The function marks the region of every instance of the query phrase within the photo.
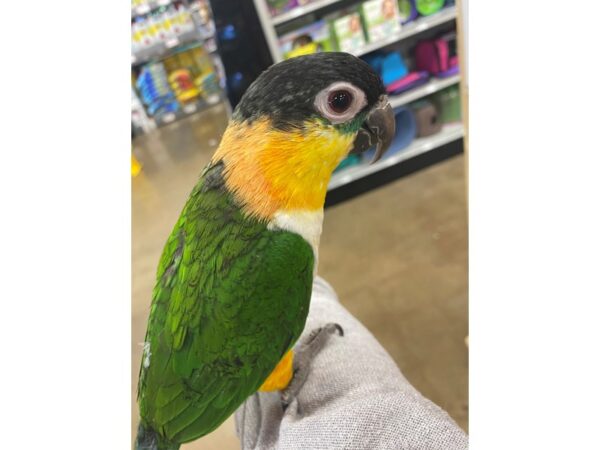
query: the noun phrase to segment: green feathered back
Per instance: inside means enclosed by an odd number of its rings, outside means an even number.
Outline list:
[[[314,256],[310,245],[299,235],[290,232],[268,230],[265,224],[245,217],[224,185],[222,176],[223,164],[219,163],[205,171],[192,193],[169,238],[160,261],[150,314],[138,389],[138,399],[143,426],[152,428],[164,443],[183,443],[205,435],[220,425],[246,398],[257,390],[286,352],[298,338],[304,326],[310,301]]]

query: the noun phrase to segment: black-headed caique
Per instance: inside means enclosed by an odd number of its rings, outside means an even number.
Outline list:
[[[136,445],[137,449],[178,449],[181,444],[196,439],[214,430],[257,390],[283,390],[286,402],[295,395],[302,382],[294,383],[301,370],[291,350],[302,332],[308,312],[328,183],[334,169],[349,152],[362,152],[377,144],[376,159],[387,149],[394,134],[394,117],[381,80],[368,64],[346,53],[321,53],[294,58],[275,65],[260,75],[243,96],[215,154],[191,194],[167,242],[158,267],[139,378],[138,397],[141,418]],[[335,326],[323,327],[331,333]]]

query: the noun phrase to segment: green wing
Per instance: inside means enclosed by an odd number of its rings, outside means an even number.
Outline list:
[[[224,186],[221,173],[223,168],[221,163],[206,170],[191,195],[166,245],[159,264],[148,326],[138,389],[138,398],[142,420],[168,441],[181,443],[195,439],[215,429],[250,395],[258,389],[280,359],[299,337],[307,317],[313,274],[313,251],[304,238],[289,232],[268,230],[264,223],[246,218]]]

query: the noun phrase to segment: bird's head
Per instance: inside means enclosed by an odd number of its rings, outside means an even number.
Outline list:
[[[344,157],[351,153],[359,153],[377,145],[375,160],[379,158],[390,144],[395,132],[395,121],[381,79],[367,63],[347,53],[326,52],[298,57],[274,65],[260,75],[245,93],[235,111],[212,162],[222,161],[225,166],[224,176],[227,185],[250,214],[268,220],[278,211],[312,211],[322,209],[329,181],[333,171]]]

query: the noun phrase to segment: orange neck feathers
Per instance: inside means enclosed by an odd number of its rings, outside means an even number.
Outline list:
[[[254,121],[252,124],[231,122],[224,134],[222,141],[213,158],[213,163],[223,159],[225,166],[225,181],[228,188],[244,206],[246,213],[265,220],[271,220],[276,212],[315,211],[323,208],[328,184],[333,171],[350,150],[354,136],[339,133],[335,128],[316,122],[306,123],[303,130],[284,131],[274,130],[267,119]]]

